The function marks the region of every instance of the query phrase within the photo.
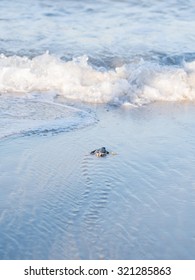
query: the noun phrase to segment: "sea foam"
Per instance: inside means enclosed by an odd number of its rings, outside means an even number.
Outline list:
[[[181,65],[164,65],[157,62],[149,61],[142,58],[134,60],[121,66],[110,69],[95,66],[90,63],[88,57],[85,55],[73,59],[69,61],[65,61],[46,52],[47,53],[32,58],[16,56],[6,56],[1,53],[0,60],[0,92],[3,96],[8,93],[23,93],[23,94],[36,92],[40,93],[45,92],[55,93],[57,95],[61,95],[68,99],[92,103],[100,103],[133,104],[140,105],[156,101],[180,101],[184,100],[195,101],[195,61],[189,62],[185,62]]]

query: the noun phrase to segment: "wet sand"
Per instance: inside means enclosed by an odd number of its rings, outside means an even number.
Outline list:
[[[0,145],[0,259],[195,259],[195,148],[194,144],[195,128],[195,105],[187,103],[157,103],[139,108],[91,107],[97,114],[98,122],[84,128],[52,135],[41,135],[19,136],[1,140]],[[103,158],[97,158],[89,154],[92,149],[104,146],[110,151],[117,153]]]

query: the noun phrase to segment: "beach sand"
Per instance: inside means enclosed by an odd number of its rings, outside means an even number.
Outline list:
[[[52,135],[36,135],[11,137],[0,141],[0,199],[1,203],[0,220],[0,259],[195,259],[195,148],[194,142],[195,130],[195,104],[185,103],[157,103],[135,108],[124,107],[95,106],[91,108],[96,112],[98,122],[84,128]],[[104,145],[109,150],[117,155],[110,154],[104,158],[100,158],[90,155],[91,151]]]

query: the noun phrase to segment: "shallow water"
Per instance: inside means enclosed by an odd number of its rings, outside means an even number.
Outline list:
[[[100,108],[96,111],[99,121],[96,125],[79,130],[56,135],[52,137],[36,135],[4,140],[0,145],[0,151],[4,160],[0,163],[1,211],[0,222],[1,226],[0,239],[1,239],[0,252],[1,259],[194,259],[195,245],[195,225],[194,218],[195,204],[194,165],[195,151],[193,143],[194,127],[194,106],[187,104],[158,104],[145,107],[128,110],[114,108]],[[109,151],[117,152],[117,155],[110,155],[105,158],[97,158],[88,153],[101,145],[105,145]]]

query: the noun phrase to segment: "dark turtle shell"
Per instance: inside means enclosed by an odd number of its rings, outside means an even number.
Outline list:
[[[110,153],[106,150],[106,148],[105,147],[101,147],[101,148],[91,151],[90,155],[91,154],[94,154],[98,157],[103,157],[107,155],[108,154]]]

